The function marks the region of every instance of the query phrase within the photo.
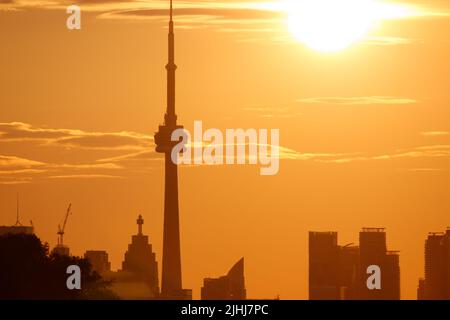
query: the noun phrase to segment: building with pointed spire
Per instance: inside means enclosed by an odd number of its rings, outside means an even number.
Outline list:
[[[132,241],[129,245],[124,257],[124,260],[122,264],[122,271],[127,272],[132,275],[133,281],[142,282],[148,285],[153,297],[159,297],[159,292],[158,269],[155,253],[153,251],[152,246],[149,242],[148,236],[142,233],[142,226],[145,222],[140,214],[137,219],[138,229],[138,233],[132,236]]]
[[[174,51],[175,47],[174,36],[174,30],[172,0],[170,2],[170,12],[168,42],[168,62],[166,66],[167,74],[167,107],[164,119],[164,124],[159,126],[159,129],[155,136],[156,151],[165,155],[165,180],[164,203],[163,255],[162,268],[161,298],[173,300],[188,300],[192,298],[192,290],[182,289],[181,255],[180,244],[179,209],[178,196],[178,184],[177,165],[171,160],[171,153],[172,149],[178,142],[171,141],[171,132],[184,127],[177,124],[177,116],[175,112],[175,74],[176,68]]]

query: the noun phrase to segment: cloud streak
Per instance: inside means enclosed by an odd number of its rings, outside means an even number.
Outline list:
[[[264,118],[290,118],[297,117],[302,115],[302,113],[298,111],[291,107],[281,106],[279,107],[247,107],[242,109],[243,111],[258,114],[259,117]]]
[[[10,150],[17,148],[18,154],[0,154],[0,184],[22,184],[45,180],[78,179],[101,179],[124,178],[135,175],[139,175],[148,170],[162,167],[163,155],[155,152],[152,137],[144,134],[126,131],[109,133],[94,132],[72,129],[64,129],[42,128],[19,122],[0,124],[1,144],[7,144]],[[311,152],[299,151],[283,146],[279,146],[279,156],[281,160],[292,161],[305,161],[314,163],[333,164],[348,164],[357,162],[378,161],[392,161],[398,159],[441,159],[450,157],[450,144],[434,144],[396,150],[390,153],[370,154],[359,152]],[[77,162],[71,162],[60,158],[61,151],[65,152],[68,147],[74,149],[69,152],[76,152]],[[248,152],[251,146],[258,149],[264,145],[270,154],[274,146],[257,144],[252,146],[246,141],[246,160],[249,160]],[[446,131],[428,131],[421,134],[425,136],[445,136],[450,134]],[[246,111],[266,113],[278,108],[246,108]],[[198,145],[192,145],[193,148],[213,147],[217,145],[204,142]],[[357,100],[345,98],[341,103],[354,105]],[[39,160],[19,153],[25,149],[27,155],[32,154],[39,155]],[[224,143],[217,146],[225,150],[228,144]],[[42,148],[46,148],[45,159],[43,161]],[[26,141],[27,148],[20,147]],[[282,115],[287,110],[281,110]],[[368,99],[361,99],[367,103]],[[397,103],[399,98],[394,98]],[[81,160],[87,154],[86,159]],[[427,163],[427,169],[431,165]],[[48,153],[49,148],[52,152]]]
[[[78,178],[95,178],[116,176],[115,172],[126,170],[120,163],[104,161],[99,162],[95,160],[100,153],[109,152],[140,152],[147,149],[153,148],[153,137],[143,134],[125,131],[117,132],[92,132],[75,129],[61,129],[37,127],[21,122],[13,122],[9,123],[0,123],[0,144],[6,146],[10,149],[19,151],[19,153],[34,154],[47,160],[38,160],[22,155],[0,154],[0,184],[29,183],[37,179],[56,179],[53,177]],[[76,162],[70,162],[64,159],[60,159],[61,154],[65,154],[77,149],[80,153],[87,154],[86,158],[94,160],[82,160],[80,156]],[[24,143],[27,148],[21,148]]]
[[[153,145],[153,137],[146,135],[133,132],[124,131],[120,132],[90,132],[81,130],[69,129],[58,129],[35,127],[29,124],[20,122],[11,122],[9,123],[0,123],[0,142],[13,142],[36,141],[49,146],[61,146],[67,148],[98,149],[96,150],[141,150]]]
[[[37,161],[27,159],[15,156],[1,155],[0,156],[0,168],[14,170],[23,168],[28,169],[34,167],[39,167],[44,165],[44,163]]]
[[[297,102],[308,104],[321,104],[344,105],[389,105],[408,104],[412,104],[420,102],[415,99],[403,97],[381,96],[359,96],[357,97],[318,97],[306,98],[298,99]]]
[[[112,175],[111,175],[91,174],[81,174],[77,175],[58,175],[48,177],[51,179],[116,179],[121,178],[123,177]]]
[[[363,44],[371,45],[386,46],[400,45],[419,44],[423,43],[423,40],[418,39],[406,38],[402,37],[384,36],[366,36],[362,41]]]
[[[450,157],[450,145],[430,145],[428,146],[422,146],[416,147],[409,149],[401,149],[389,154],[373,155],[361,155],[350,157],[339,157],[328,159],[315,159],[319,162],[330,163],[347,163],[363,161],[373,161],[401,159],[434,158],[444,158]]]
[[[450,132],[448,131],[429,131],[425,132],[422,132],[422,135],[427,136],[433,137],[436,136],[446,136],[450,135]]]

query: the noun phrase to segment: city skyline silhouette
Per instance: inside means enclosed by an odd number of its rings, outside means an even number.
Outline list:
[[[112,270],[108,250],[85,250],[84,258],[69,255],[69,250],[64,251],[50,250],[47,243],[37,237],[31,228],[20,225],[0,226],[0,255],[3,261],[0,265],[0,272],[5,279],[0,286],[0,294],[5,299],[55,299],[60,295],[61,299],[182,300],[191,300],[193,290],[181,289],[181,294],[170,296],[160,293],[158,277],[158,263],[148,236],[143,231],[144,218],[140,214],[136,221],[138,232],[132,236],[132,241],[124,255],[121,269]],[[338,244],[338,231],[309,231],[309,279],[308,284],[309,300],[401,300],[400,280],[401,266],[399,251],[388,250],[385,227],[363,227],[359,234],[359,244],[349,243],[343,246]],[[450,227],[444,232],[430,232],[425,240],[424,253],[424,275],[418,279],[416,300],[449,300],[450,257],[449,252]],[[205,277],[199,291],[201,300],[244,300],[248,298],[245,282],[244,258],[241,258],[225,275],[217,278]],[[64,292],[65,267],[71,263],[83,267],[83,287],[90,281],[89,290],[76,293]],[[17,278],[28,279],[33,286],[46,280],[51,284],[46,290],[32,290]],[[58,268],[49,273],[37,265],[41,263],[36,257],[42,255]],[[379,288],[370,288],[368,284],[372,274],[370,270],[374,267],[378,268]],[[36,272],[31,272],[22,265],[35,265]],[[19,260],[21,267],[13,271],[12,266]],[[277,294],[270,299],[279,300],[281,295]],[[47,272],[43,278],[41,272]],[[40,248],[36,246],[38,241]]]

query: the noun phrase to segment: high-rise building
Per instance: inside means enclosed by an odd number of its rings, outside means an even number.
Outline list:
[[[89,261],[92,267],[92,271],[94,271],[100,274],[111,271],[111,265],[109,261],[108,254],[106,251],[94,250],[89,250],[85,252],[84,257],[86,259]]]
[[[167,74],[167,107],[164,119],[164,124],[159,126],[159,130],[155,135],[156,151],[164,154],[165,160],[164,222],[163,243],[162,279],[161,288],[161,298],[175,300],[188,300],[192,298],[192,290],[182,288],[181,256],[180,243],[179,208],[178,197],[178,184],[177,165],[172,161],[171,154],[172,149],[179,142],[171,140],[172,131],[183,128],[183,126],[177,125],[177,116],[175,112],[175,74],[176,68],[174,56],[174,29],[172,4],[172,0],[170,2],[170,13],[168,43],[168,62],[166,66]]]
[[[339,263],[338,267],[339,273],[340,299],[343,300],[353,300],[357,298],[358,289],[357,284],[359,273],[359,247],[352,244],[350,244],[343,246],[339,246]]]
[[[244,258],[242,258],[231,268],[227,275],[217,278],[205,278],[204,281],[203,286],[201,289],[201,300],[245,300],[246,298],[245,280],[244,273]]]
[[[152,245],[149,243],[148,236],[142,233],[142,226],[144,222],[140,214],[137,220],[138,228],[138,234],[132,236],[132,242],[128,247],[122,266],[122,270],[133,275],[133,279],[139,281],[146,283],[155,298],[159,295],[158,270],[155,254],[152,249]]]
[[[398,251],[386,251],[386,234],[383,228],[365,228],[361,231],[359,247],[352,244],[342,246],[338,246],[337,232],[309,232],[309,300],[353,300],[362,299],[367,300],[376,299],[393,300],[400,299],[400,272]],[[379,266],[381,274],[381,289],[368,288],[366,279],[370,276],[367,272],[368,267],[374,265]]]
[[[425,294],[425,281],[422,277],[421,279],[420,277],[417,290],[417,300],[424,300],[426,299]]]
[[[382,268],[382,282],[383,300],[400,300],[400,274],[399,251],[387,251],[386,253],[384,266]]]
[[[309,300],[340,300],[339,272],[339,248],[337,242],[337,232],[309,232]]]
[[[359,234],[360,254],[360,277],[361,281],[359,281],[359,299],[367,300],[372,299],[383,299],[383,294],[382,290],[371,290],[367,287],[367,283],[363,280],[368,278],[367,270],[370,265],[377,265],[383,270],[382,266],[384,263],[385,256],[387,251],[386,240],[386,234],[384,228],[364,228]],[[384,288],[384,271],[381,275],[382,288]]]
[[[423,294],[423,298],[427,300],[450,300],[450,229],[449,227],[445,233],[429,233],[425,243],[425,274]]]
[[[444,233],[430,233],[427,238],[425,242],[425,298],[431,300],[442,299],[444,295],[444,284],[443,280],[444,268],[444,257],[443,252],[442,241],[444,237]]]
[[[397,251],[388,251],[386,243],[386,233],[384,228],[363,228],[359,235],[360,247],[360,277],[358,298],[365,300],[396,300],[400,299],[400,278],[399,255]],[[381,289],[372,289],[368,287],[366,281],[369,275],[367,273],[368,267],[373,265],[379,266],[381,274]]]
[[[445,271],[443,276],[444,288],[444,299],[449,300],[450,300],[450,228],[447,228],[445,235],[442,241],[443,250],[444,262],[444,269]]]

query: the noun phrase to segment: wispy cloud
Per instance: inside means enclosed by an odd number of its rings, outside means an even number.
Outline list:
[[[109,175],[95,174],[80,174],[76,175],[58,175],[48,177],[51,179],[112,179],[123,178],[120,176]]]
[[[46,172],[45,163],[28,159],[22,157],[6,155],[0,155],[0,184],[9,185],[30,183],[32,180],[32,176]]]
[[[97,162],[105,162],[109,163],[126,162],[136,161],[157,160],[162,160],[165,156],[153,150],[146,150],[144,151],[130,153],[113,157],[99,159]]]
[[[281,106],[277,107],[275,106],[273,107],[246,107],[242,109],[244,111],[254,113],[258,115],[259,117],[264,118],[290,118],[300,116],[303,114],[292,107],[286,106]]]
[[[137,153],[153,149],[153,137],[140,133],[124,131],[116,132],[93,132],[76,129],[69,129],[38,127],[22,122],[12,122],[10,123],[0,123],[0,144],[7,145],[9,150],[17,150],[19,154],[0,155],[0,180],[1,184],[29,183],[34,180],[53,179],[57,177],[84,178],[116,177],[119,171],[128,170],[119,161],[97,161],[100,154],[123,153],[127,154],[131,151]],[[84,156],[74,161],[67,161],[67,156],[59,156],[75,150]],[[20,154],[33,154],[42,159],[37,160]],[[27,148],[21,148],[24,143]],[[44,156],[42,151],[45,146]]]
[[[174,15],[179,17],[194,16],[210,17],[214,19],[226,21],[259,20],[265,20],[280,17],[280,13],[273,11],[247,7],[245,7],[236,2],[225,7],[224,5],[219,6],[214,3],[204,3],[198,2],[193,6],[179,7],[174,9]],[[169,12],[167,8],[157,9],[159,8],[148,8],[150,9],[130,10],[116,12],[115,14],[128,16],[159,17],[167,18]]]
[[[21,181],[25,176],[29,178],[39,176],[42,178],[46,178],[51,177],[48,175],[74,172],[90,172],[113,171],[117,171],[124,168],[120,165],[115,163],[106,162],[102,163],[49,163],[27,159],[22,157],[0,155],[0,180],[6,177],[9,181],[14,176]],[[74,177],[87,175],[91,176],[95,174],[70,174]]]
[[[422,132],[422,135],[427,136],[445,136],[450,135],[450,132],[448,131],[425,131],[427,132]]]
[[[1,178],[0,176],[0,185],[15,185],[24,184],[28,184],[32,182],[32,178],[26,177],[25,178],[21,177],[9,178]]]
[[[0,134],[3,138],[0,143],[9,144],[8,149],[22,151],[21,144],[27,142],[26,153],[0,155],[0,184],[17,184],[30,183],[36,181],[62,179],[98,179],[123,178],[139,174],[147,170],[161,167],[163,155],[155,152],[153,138],[140,133],[130,132],[106,133],[69,129],[38,128],[31,125],[18,122],[0,124]],[[391,152],[376,154],[371,154],[360,152],[316,152],[300,151],[283,146],[278,147],[280,159],[288,161],[304,161],[334,164],[342,164],[366,161],[388,161],[398,159],[426,159],[450,158],[450,144],[435,144],[395,150]],[[270,113],[279,116],[292,111],[289,107],[250,107],[244,109],[249,112],[257,112],[263,115]],[[60,158],[61,151],[66,150],[68,144],[79,154],[83,154],[83,157],[76,157],[77,161],[67,161],[67,157]],[[253,144],[245,141],[246,159],[250,160],[248,152],[251,148],[258,150],[264,146],[270,154],[273,149],[273,145],[259,143]],[[202,149],[207,146],[221,148],[224,152],[229,143],[225,141],[219,144],[203,142],[199,144],[192,144],[193,149]],[[446,131],[428,131],[421,133],[426,136],[437,136],[450,134]],[[45,157],[40,153],[44,146],[46,151]],[[355,104],[355,98],[350,100],[350,104]],[[37,155],[37,158],[28,156],[31,154]],[[345,104],[349,103],[346,97]],[[53,152],[47,152],[49,148]],[[430,168],[428,162],[426,168]]]
[[[46,165],[51,168],[62,169],[122,169],[122,167],[114,163],[94,163],[90,164],[52,164]]]
[[[48,170],[42,169],[19,169],[15,170],[0,170],[0,176],[9,175],[13,175],[34,174],[43,173],[47,171]]]
[[[417,44],[423,43],[423,40],[418,39],[406,38],[402,37],[384,36],[366,36],[362,41],[363,44],[372,45],[384,46],[401,45],[407,45],[416,43]]]
[[[67,148],[99,149],[100,150],[141,150],[152,145],[154,137],[134,132],[123,131],[121,132],[91,132],[75,129],[59,129],[36,127],[26,123],[18,122],[11,122],[9,123],[0,123],[0,142],[37,141],[45,145],[61,146]]]
[[[444,170],[440,168],[409,168],[411,169],[406,169],[407,171],[416,172],[440,172]]]
[[[297,151],[293,149],[281,146],[279,149],[280,159],[289,160],[313,161],[319,161],[329,159],[333,159],[341,157],[349,157],[354,155],[354,153],[341,153],[319,152],[303,152]]]
[[[16,156],[0,155],[0,168],[14,170],[20,168],[30,168],[35,167],[42,166],[45,164],[44,163],[37,161],[32,160],[19,157]]]
[[[450,157],[450,145],[429,145],[427,146],[421,146],[408,149],[400,149],[394,152],[390,153],[375,155],[365,155],[361,154],[356,156],[350,157],[337,157],[329,159],[318,159],[317,161],[321,162],[330,163],[348,163],[360,161],[365,161],[390,160],[404,158],[404,159],[411,158],[437,158]]]
[[[308,104],[323,104],[346,105],[384,105],[405,104],[409,104],[418,103],[419,101],[415,99],[411,98],[402,97],[382,96],[358,96],[356,97],[318,97],[306,98],[298,99],[297,102]]]

